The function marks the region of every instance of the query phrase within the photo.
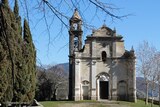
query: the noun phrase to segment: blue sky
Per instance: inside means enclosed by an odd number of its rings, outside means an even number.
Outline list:
[[[124,37],[125,43],[125,47],[127,50],[131,50],[132,45],[136,51],[137,46],[144,41],[148,41],[151,45],[155,46],[159,51],[160,49],[160,41],[159,43],[160,35],[160,11],[159,13],[160,7],[160,0],[108,0],[108,2],[113,4],[122,9],[113,12],[118,15],[133,14],[121,20],[114,20],[114,22],[107,16],[106,16],[100,12],[99,13],[99,17],[94,19],[91,23],[93,25],[97,28],[101,27],[104,23],[104,20],[106,20],[105,23],[107,26],[113,29],[115,27],[117,31],[117,33],[122,35]],[[41,22],[36,25],[36,21],[37,19],[36,18],[30,22],[33,38],[37,51],[37,64],[41,63],[45,65],[50,64],[55,64],[68,62],[68,47],[69,49],[68,38],[69,40],[68,32],[65,28],[61,29],[61,24],[59,21],[55,19],[50,30],[51,31],[50,33],[51,37],[50,38],[51,42],[49,46],[48,45],[48,38],[49,40],[48,34],[46,30],[44,21]],[[88,12],[92,10],[92,6],[87,12],[82,15],[85,16],[85,20],[89,22],[90,18],[90,17],[93,13]],[[91,34],[91,30],[86,30],[86,28],[83,28],[84,32],[83,36],[83,40],[85,40],[85,36],[89,34]],[[72,12],[68,13],[65,13],[69,16],[73,15],[72,14]],[[35,14],[33,14],[29,17],[34,18]],[[60,30],[63,30],[62,34],[59,34]],[[50,21],[51,23],[51,19],[47,19]]]

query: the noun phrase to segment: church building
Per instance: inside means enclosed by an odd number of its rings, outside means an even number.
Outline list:
[[[133,47],[129,51],[125,50],[123,37],[121,35],[117,35],[115,29],[113,30],[106,26],[107,25],[101,25],[103,26],[96,30],[92,30],[92,34],[87,36],[84,45],[82,45],[82,36],[83,32],[82,27],[82,20],[77,10],[76,9],[73,15],[70,20],[69,41],[69,99],[72,100],[78,101],[79,100],[99,100],[103,99],[112,100],[122,100],[134,102],[136,101],[136,84],[135,59],[136,59]]]

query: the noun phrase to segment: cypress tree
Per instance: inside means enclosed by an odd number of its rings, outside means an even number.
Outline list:
[[[0,72],[2,77],[0,79],[0,90],[3,90],[1,91],[0,92],[0,102],[2,102],[11,101],[13,97],[13,93],[14,75],[14,71],[15,73],[14,66],[14,53],[16,53],[12,50],[14,50],[13,46],[14,47],[15,40],[13,38],[13,30],[12,28],[14,24],[12,23],[14,22],[13,18],[14,16],[12,12],[8,6],[8,0],[2,0],[2,3],[0,5],[0,45],[1,43],[0,50],[0,55],[1,59],[0,64]]]
[[[31,33],[27,22],[25,19],[24,26],[24,40],[22,39],[22,35],[21,18],[19,15],[18,1],[16,0],[15,0],[15,4],[14,11],[11,10],[8,5],[8,0],[3,0],[0,4],[0,73],[3,75],[0,75],[0,102],[12,101],[17,102],[28,102],[32,101],[34,97],[35,85],[35,72],[36,58],[35,60],[36,55],[34,45],[32,41]]]
[[[12,30],[14,42],[13,45],[14,43],[14,51],[13,49],[14,57],[14,76],[13,93],[13,97],[12,101],[17,102],[23,102],[26,90],[24,84],[25,84],[24,79],[24,72],[25,72],[23,68],[24,65],[23,64],[22,46],[23,42],[22,41],[21,28],[20,30],[21,26],[21,20],[19,16],[19,12],[17,11],[19,11],[18,4],[17,0],[15,0],[14,12],[12,12],[13,16],[12,20],[12,24],[13,32]]]
[[[14,13],[16,20],[19,32],[20,32],[21,37],[22,37],[22,32],[21,21],[21,17],[19,15],[19,9],[18,2],[19,1],[15,0],[14,11]],[[19,43],[23,41],[20,41],[23,39],[21,38],[18,39]]]
[[[35,75],[36,71],[35,73],[36,69],[36,54],[34,45],[32,41],[32,37],[28,23],[26,19],[24,21],[24,32],[23,30],[24,36],[24,54],[23,54],[25,59],[26,69],[28,74],[29,74],[27,78],[28,81],[26,81],[26,84],[28,84],[28,88],[29,90],[26,97],[27,100],[30,101],[34,98],[35,94],[36,80],[35,81],[36,77],[36,73]]]
[[[14,11],[15,16],[16,18],[19,17],[19,11],[18,2],[19,1],[15,0]]]
[[[26,45],[30,45],[32,47],[33,44],[32,39],[32,38],[29,26],[27,20],[25,18],[24,23],[24,42],[28,44]]]
[[[7,7],[9,7],[9,5],[8,0],[2,0],[2,4]]]
[[[9,66],[7,58],[7,54],[3,47],[2,43],[0,41],[0,74],[1,72],[0,79],[0,91],[1,89],[0,94],[0,102],[4,102],[5,101],[13,99],[11,98],[5,98],[7,97],[7,93],[11,95],[12,97],[12,92],[10,93],[7,91],[9,87],[9,85],[13,86],[10,84],[10,80],[9,82],[8,79],[9,76],[7,72],[8,66],[7,68],[8,64]]]

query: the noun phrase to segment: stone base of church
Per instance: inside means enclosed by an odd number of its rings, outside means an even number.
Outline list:
[[[74,101],[79,101],[80,99],[80,97],[76,96],[73,97]]]
[[[91,96],[91,100],[97,100],[97,97],[95,96]]]
[[[91,95],[90,99],[93,100],[97,100],[96,92],[96,88],[93,88],[91,91]]]
[[[111,100],[117,100],[118,98],[118,96],[113,96],[112,95]]]
[[[131,102],[137,102],[136,97],[137,96],[132,96],[134,95],[130,96],[129,96],[128,100]]]

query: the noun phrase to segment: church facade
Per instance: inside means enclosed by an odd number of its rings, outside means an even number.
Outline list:
[[[78,101],[79,100],[99,100],[103,99],[114,100],[123,100],[135,102],[136,100],[136,84],[135,59],[135,54],[133,49],[132,47],[130,51],[125,50],[123,37],[119,35],[116,34],[116,30],[111,29],[105,25],[96,30],[93,30],[91,35],[87,35],[84,46],[82,46],[82,33],[83,35],[82,26],[82,21],[80,16],[79,15],[77,10],[76,9],[73,15],[70,20],[69,41],[69,99],[72,100]]]

